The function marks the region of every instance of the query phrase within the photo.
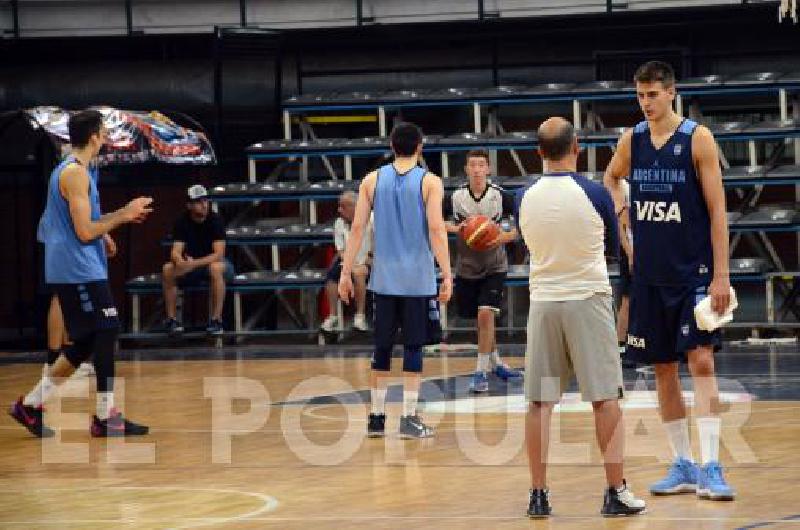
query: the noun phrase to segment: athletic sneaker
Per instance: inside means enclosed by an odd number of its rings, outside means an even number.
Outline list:
[[[94,437],[108,437],[131,436],[145,435],[149,433],[149,427],[137,424],[126,419],[116,409],[112,409],[110,417],[105,420],[99,420],[97,416],[93,416],[91,428],[91,435]]]
[[[667,477],[649,486],[651,495],[667,495],[691,492],[695,492],[697,488],[698,476],[699,469],[696,464],[678,456],[669,468]]]
[[[211,319],[206,329],[207,334],[214,336],[218,336],[223,335],[224,331],[223,321],[215,319]]]
[[[74,373],[75,376],[80,377],[90,377],[95,375],[95,370],[93,364],[89,362],[81,363]]]
[[[697,492],[697,497],[712,500],[724,500],[729,501],[735,499],[735,492],[726,482],[724,477],[722,468],[718,462],[710,462],[698,469]]]
[[[642,499],[637,499],[631,491],[627,487],[625,479],[621,488],[607,487],[604,497],[604,501],[601,513],[604,517],[629,516],[640,514],[644,512],[646,508],[646,504]]]
[[[531,489],[529,493],[529,506],[526,514],[531,518],[548,518],[551,514],[551,507],[549,503],[549,489]]]
[[[335,331],[338,326],[338,317],[334,315],[329,315],[323,322],[321,326],[322,331],[330,333]]]
[[[370,438],[376,438],[385,436],[385,414],[376,414],[370,413],[368,417],[368,421],[367,436]]]
[[[173,318],[168,318],[165,323],[165,327],[168,334],[173,337],[177,336],[183,333],[184,329],[182,325],[178,320]]]
[[[42,438],[50,437],[54,436],[54,431],[43,424],[43,410],[42,406],[36,407],[27,406],[23,404],[23,398],[21,397],[10,408],[9,413],[16,421],[22,425],[32,434],[37,437]]]
[[[479,371],[474,374],[471,381],[470,386],[470,391],[473,393],[483,393],[488,392],[489,388],[487,373]]]
[[[496,376],[504,381],[508,381],[509,379],[522,377],[522,372],[518,370],[513,369],[503,364],[497,364],[494,369],[493,372]]]
[[[401,416],[399,431],[400,438],[407,439],[419,439],[433,437],[435,433],[434,429],[424,424],[421,418],[416,414],[412,416]]]
[[[357,314],[354,316],[353,327],[354,329],[361,332],[368,332],[369,328],[364,314]]]

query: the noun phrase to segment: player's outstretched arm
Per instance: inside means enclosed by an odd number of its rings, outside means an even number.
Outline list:
[[[695,166],[710,217],[711,237],[714,265],[714,276],[708,292],[712,299],[712,308],[719,314],[724,312],[730,301],[729,264],[729,238],[726,207],[726,201],[716,143],[712,133],[705,126],[698,126],[692,137],[692,148]]]
[[[59,185],[61,192],[68,204],[76,235],[81,242],[88,243],[106,234],[122,224],[133,222],[142,222],[152,210],[150,206],[152,202],[152,197],[139,197],[131,201],[124,207],[105,215],[95,221],[91,221],[91,206],[89,198],[89,175],[83,167],[76,165],[72,165],[63,170],[61,175]]]
[[[620,180],[628,177],[630,172],[631,158],[631,146],[632,130],[628,129],[619,140],[614,154],[604,174],[603,181],[604,184],[611,194],[615,207],[615,212],[619,215],[625,208],[624,194]]]

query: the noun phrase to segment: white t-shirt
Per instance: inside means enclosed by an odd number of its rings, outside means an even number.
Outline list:
[[[611,294],[605,255],[616,255],[619,247],[617,221],[611,196],[603,186],[576,174],[561,173],[543,176],[528,188],[520,191],[518,216],[520,232],[530,252],[530,301],[561,301],[586,299],[598,293]]]
[[[341,217],[337,217],[334,224],[334,244],[337,251],[343,254],[346,248],[346,244],[349,237],[351,225]],[[367,224],[362,241],[361,247],[355,258],[354,264],[361,265],[365,263],[369,252],[372,246],[373,231],[372,228],[372,215]]]

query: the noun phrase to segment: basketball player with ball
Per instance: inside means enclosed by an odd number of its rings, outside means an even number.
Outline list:
[[[488,151],[482,150],[472,150],[467,153],[465,168],[467,183],[458,188],[451,197],[452,221],[447,223],[448,232],[458,233],[455,292],[459,313],[462,318],[477,318],[478,352],[477,367],[469,388],[475,394],[489,391],[488,377],[490,373],[504,380],[521,376],[520,372],[510,368],[501,361],[496,347],[495,330],[495,317],[500,313],[504,292],[504,285],[509,263],[504,245],[518,238],[516,227],[506,232],[496,223],[513,212],[514,204],[513,197],[505,192],[498,186],[489,182],[491,169]]]

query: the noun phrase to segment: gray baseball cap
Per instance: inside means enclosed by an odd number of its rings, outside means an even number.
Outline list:
[[[197,184],[188,188],[188,197],[190,201],[198,200],[203,199],[208,199],[208,194],[207,189],[203,185]]]

